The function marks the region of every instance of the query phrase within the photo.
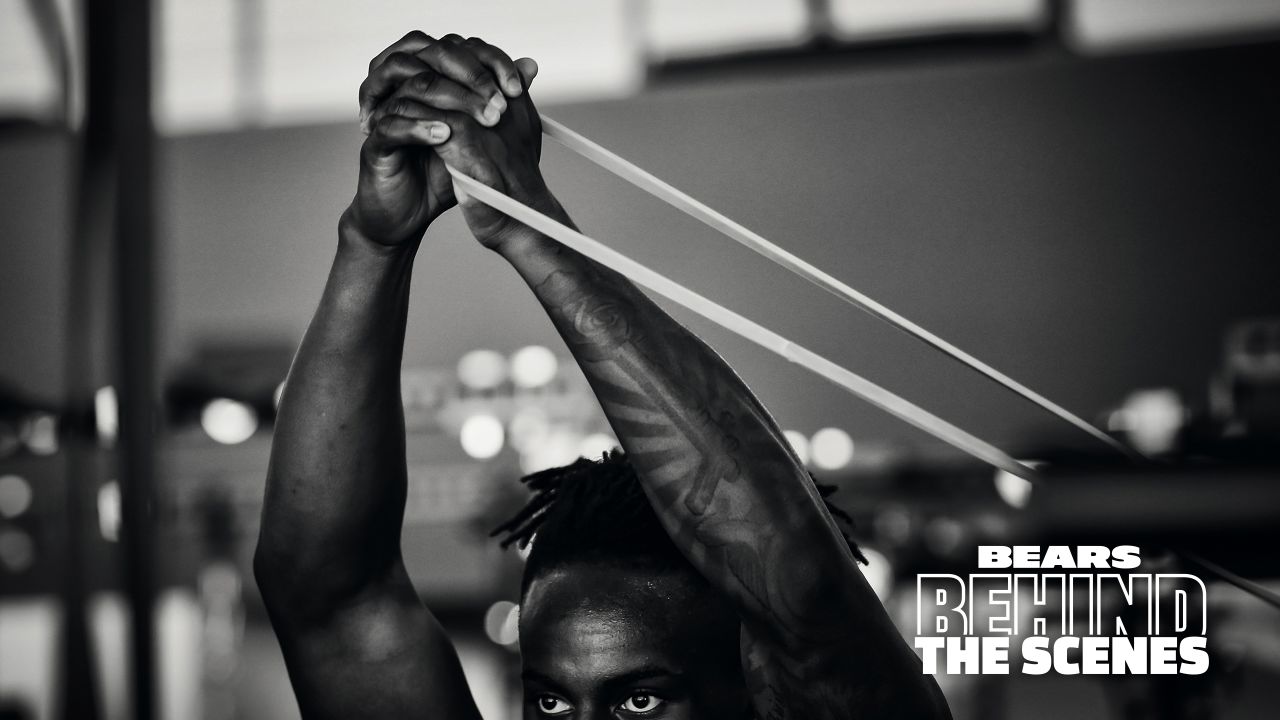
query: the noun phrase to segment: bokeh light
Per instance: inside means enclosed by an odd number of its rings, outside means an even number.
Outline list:
[[[496,351],[484,349],[477,349],[464,354],[460,359],[457,366],[458,378],[463,385],[472,390],[488,390],[498,387],[506,380],[508,369],[506,357]]]
[[[201,413],[200,424],[209,437],[217,442],[229,445],[241,443],[251,438],[258,428],[259,420],[256,411],[250,406],[241,402],[224,398],[218,398],[207,403]]]
[[[848,434],[840,428],[822,428],[814,434],[810,442],[810,454],[814,465],[818,468],[824,470],[837,470],[847,466],[854,456],[854,443]]]
[[[48,413],[36,413],[27,418],[22,427],[22,438],[30,452],[37,455],[52,455],[58,451],[58,421],[55,415]]]
[[[545,385],[554,379],[558,370],[558,361],[554,353],[545,347],[537,345],[532,345],[520,349],[511,356],[510,370],[512,381],[518,387],[531,389]]]
[[[506,600],[501,600],[496,602],[487,609],[484,618],[484,628],[486,636],[493,642],[504,647],[514,647],[518,641],[518,620],[519,608],[517,604]]]
[[[460,442],[464,451],[469,456],[478,460],[485,460],[495,457],[503,448],[505,441],[505,432],[502,422],[496,417],[486,414],[472,415],[464,421],[460,430]]]
[[[1030,500],[1033,487],[1030,481],[1004,470],[997,470],[994,479],[995,489],[1002,500],[1012,507],[1020,509],[1026,507]]]
[[[1137,390],[1127,397],[1121,410],[1122,424],[1132,446],[1140,452],[1149,455],[1157,455],[1169,452],[1175,448],[1179,434],[1185,422],[1186,411],[1177,392],[1172,388]]]
[[[0,477],[0,516],[7,518],[15,518],[26,512],[31,506],[33,494],[30,484],[21,476],[14,474],[6,474]]]
[[[119,531],[122,520],[122,500],[120,487],[117,481],[112,480],[103,484],[99,489],[97,495],[97,504],[99,528],[101,536],[107,541],[116,542],[119,538]]]
[[[94,414],[97,433],[100,443],[108,447],[112,446],[116,439],[118,431],[118,403],[116,393],[112,386],[105,386],[96,390],[94,398]]]

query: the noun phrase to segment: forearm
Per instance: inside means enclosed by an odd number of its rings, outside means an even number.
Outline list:
[[[517,245],[510,243],[500,249],[533,289],[584,371],[668,531],[703,575],[738,601],[748,618],[761,619],[771,627],[802,632],[820,618],[800,616],[816,597],[831,594],[831,582],[861,582],[853,560],[809,478],[791,452],[776,424],[740,379],[708,346],[672,319],[622,276],[550,241],[532,236]],[[789,573],[785,569],[812,569],[812,573]]]
[[[399,540],[406,486],[403,419],[399,380],[413,251],[378,248],[343,223],[335,259],[319,306],[294,360],[280,405],[271,456],[257,558],[267,586],[273,582],[293,591],[300,589],[320,602],[350,594],[385,574],[399,558]]]
[[[702,575],[738,605],[744,621],[744,668],[758,708],[790,707],[791,717],[840,718],[853,716],[947,718],[946,706],[865,581],[814,485],[771,417],[741,380],[716,353],[615,272],[532,233],[522,241],[499,248],[533,289],[586,375],[667,532]]]

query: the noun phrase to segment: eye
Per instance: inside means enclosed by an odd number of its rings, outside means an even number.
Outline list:
[[[646,714],[654,712],[664,704],[664,701],[652,693],[644,692],[636,692],[631,695],[621,704],[620,709],[627,713],[638,714]]]
[[[537,698],[536,702],[539,710],[542,714],[550,716],[557,716],[567,714],[572,708],[568,703],[558,697],[551,695],[542,695]]]

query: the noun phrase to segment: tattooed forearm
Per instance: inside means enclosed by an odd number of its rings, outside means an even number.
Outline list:
[[[578,257],[568,257],[533,288],[578,359],[669,530],[707,577],[784,631],[808,635],[803,577],[782,584],[781,557],[790,547],[836,567],[847,555],[811,484],[785,446],[780,432],[747,388],[711,349],[674,321],[621,277]],[[830,622],[822,622],[821,636],[830,631]]]
[[[890,658],[890,665],[916,672],[897,685],[883,682],[880,692],[920,688],[919,668],[866,584],[814,486],[767,411],[718,355],[619,275],[571,251],[548,245],[523,257],[508,257],[530,284],[585,373],[668,533],[698,571],[736,603],[754,640],[744,647],[744,665],[750,670],[749,649],[758,665],[752,684],[757,713],[768,718],[848,718],[858,706],[859,671]],[[864,677],[882,679],[883,673],[869,671]]]

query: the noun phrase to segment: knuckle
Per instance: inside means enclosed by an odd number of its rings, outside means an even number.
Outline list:
[[[436,42],[427,47],[419,53],[420,57],[437,60],[445,56],[449,51],[448,44],[443,42]]]
[[[390,116],[398,115],[403,116],[409,116],[413,113],[415,109],[412,103],[404,98],[396,98],[387,104],[384,110],[385,113]]]
[[[411,78],[409,82],[409,90],[417,94],[424,95],[429,93],[437,86],[438,76],[432,72],[423,72]]]
[[[441,40],[446,42],[453,43],[459,43],[463,42],[462,36],[457,33],[449,33],[441,38]]]
[[[488,70],[477,64],[473,64],[469,63],[464,70],[464,74],[467,84],[471,85],[478,88],[489,88],[493,86],[492,75]]]
[[[408,53],[401,51],[397,51],[388,56],[385,64],[391,69],[402,70],[415,66],[414,58]]]

